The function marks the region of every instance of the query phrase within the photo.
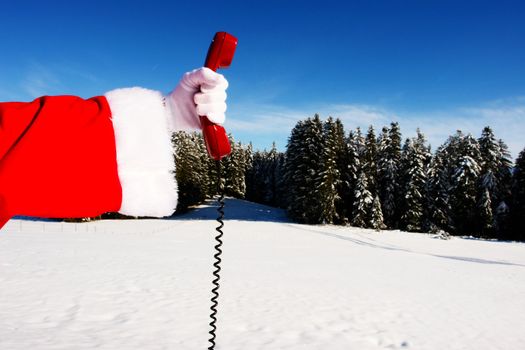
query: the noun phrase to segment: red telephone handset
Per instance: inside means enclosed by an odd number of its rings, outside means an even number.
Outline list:
[[[209,48],[205,63],[205,66],[215,71],[220,68],[225,68],[229,67],[232,61],[237,44],[237,39],[233,36],[225,32],[217,32]],[[219,160],[231,153],[231,148],[226,131],[222,126],[210,122],[206,116],[201,116],[200,119],[203,131],[204,138],[208,153],[213,160]]]

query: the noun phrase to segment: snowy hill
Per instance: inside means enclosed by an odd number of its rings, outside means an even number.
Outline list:
[[[321,350],[358,349],[476,349],[525,349],[525,244],[462,239],[438,240],[426,235],[401,232],[378,232],[347,227],[298,225],[288,222],[280,210],[237,200],[227,200],[217,349],[317,349]],[[12,220],[0,233],[0,350],[42,349],[204,349],[208,347],[208,321],[215,210],[209,206],[201,206],[192,212],[169,220],[107,221],[82,224]]]

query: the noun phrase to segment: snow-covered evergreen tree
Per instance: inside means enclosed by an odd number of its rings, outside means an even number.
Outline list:
[[[254,154],[252,142],[249,142],[248,145],[243,148],[244,153],[245,167],[245,187],[246,185],[245,197],[246,199],[248,188],[248,174],[251,170],[254,162],[253,161]]]
[[[292,219],[299,220],[302,216],[300,211],[301,207],[295,204],[295,200],[300,194],[300,192],[305,185],[303,179],[299,175],[301,170],[303,170],[302,160],[304,133],[304,121],[300,120],[296,124],[292,130],[287,145],[285,155],[285,160],[283,178],[287,190],[285,199],[287,212]]]
[[[255,151],[249,156],[250,164],[246,172],[246,199],[252,201],[273,206],[284,206],[281,202],[285,196],[280,192],[283,188],[283,184],[282,173],[283,169],[284,155],[278,151],[274,142],[270,151]]]
[[[363,171],[361,171],[356,182],[354,192],[354,198],[352,220],[352,225],[359,227],[370,227],[370,220],[373,202],[374,198],[371,193],[368,189],[368,182],[366,173]]]
[[[323,165],[323,156],[324,138],[323,125],[319,115],[315,114],[314,118],[307,119],[305,124],[306,138],[305,137],[306,144],[304,156],[303,160],[306,165],[306,171],[303,175],[306,181],[305,192],[297,200],[303,203],[306,223],[315,224],[322,222],[321,216],[322,211],[319,205],[321,198],[321,194],[319,190],[320,186],[320,175]]]
[[[495,214],[495,222],[494,224],[498,238],[504,238],[508,237],[510,233],[509,221],[509,209],[512,199],[511,189],[512,185],[512,170],[513,164],[510,153],[506,144],[500,139],[498,142],[500,152],[499,168],[496,175],[497,181],[497,186],[494,194],[495,200],[497,203]]]
[[[373,200],[371,210],[370,227],[378,231],[383,230],[381,229],[387,228],[386,227],[384,223],[382,210],[381,205],[381,203],[378,195],[376,195]]]
[[[481,170],[481,156],[479,148],[479,143],[469,134],[460,139],[457,148],[457,158],[451,183],[452,187],[452,211],[455,229],[457,234],[476,234],[479,229],[479,224],[477,221],[477,204],[478,182]]]
[[[507,239],[513,236],[511,232],[510,213],[510,208],[508,204],[507,206],[507,201],[501,201],[495,211],[494,216],[494,227],[496,234],[497,239]],[[508,199],[508,203],[512,203],[512,199]]]
[[[525,149],[523,149],[516,160],[512,180],[512,195],[511,218],[512,233],[509,238],[517,240],[525,241]]]
[[[355,187],[360,167],[360,157],[358,151],[359,145],[358,147],[356,135],[352,129],[346,139],[346,159],[347,165],[341,169],[341,177],[347,189],[347,190],[342,198],[344,209],[347,221],[352,222],[353,212],[353,205],[355,201]]]
[[[399,198],[400,188],[399,181],[399,165],[401,157],[401,136],[398,123],[392,123],[390,128],[383,128],[378,147],[378,192],[382,206],[382,210],[386,226],[390,228],[397,228],[399,220],[398,209],[400,203]]]
[[[366,142],[360,127],[357,127],[355,131],[353,139],[354,139],[354,143],[355,151],[360,161],[360,167],[362,167],[363,163],[364,156],[366,151]]]
[[[323,125],[317,113],[313,118],[309,118],[304,121],[298,122],[291,135],[287,146],[285,172],[285,179],[289,193],[287,201],[287,210],[291,218],[303,223],[320,223],[320,212],[318,204],[318,185],[317,180],[321,171],[323,140]]]
[[[321,165],[318,176],[316,180],[317,184],[315,190],[318,201],[315,205],[319,207],[319,223],[331,224],[339,219],[336,207],[337,203],[340,199],[339,194],[337,189],[340,185],[340,175],[337,164],[337,133],[336,124],[330,116],[324,124]]]
[[[479,226],[481,227],[481,233],[485,236],[491,236],[494,223],[494,219],[492,209],[491,197],[489,187],[484,187],[486,188],[482,189],[483,193],[481,195],[478,205]]]
[[[450,230],[451,219],[450,216],[450,182],[448,174],[447,161],[449,157],[446,146],[441,146],[436,152],[430,164],[429,168],[427,184],[426,200],[427,206],[428,220],[426,230],[430,232],[444,231],[446,232]]]
[[[365,146],[362,165],[364,171],[367,177],[368,184],[368,188],[374,198],[377,193],[377,179],[378,175],[377,164],[378,153],[377,148],[377,141],[374,128],[372,125],[370,125],[366,136],[365,142]]]
[[[377,141],[377,192],[382,199],[385,191],[385,187],[387,186],[385,178],[387,173],[388,165],[388,152],[390,143],[390,139],[387,127],[383,127]]]
[[[176,178],[178,185],[178,211],[186,211],[188,207],[202,202],[207,196],[207,185],[209,181],[208,175],[207,162],[207,155],[204,146],[204,142],[200,134],[194,133],[176,132],[173,137],[173,141],[175,148]]]
[[[210,158],[207,151],[203,135],[199,131],[192,134],[194,137],[196,150],[199,157],[199,174],[201,185],[203,189],[205,198],[209,198],[213,196],[216,190],[216,186],[217,178],[210,178],[210,173],[209,168],[210,164]],[[211,186],[215,186],[212,191]]]
[[[499,163],[501,159],[500,148],[491,128],[487,126],[483,129],[481,137],[478,140],[481,158],[481,175],[480,179],[481,181],[480,186],[483,190],[487,189],[491,198],[497,186],[496,175],[500,165]]]
[[[251,166],[247,169],[245,177],[246,187],[246,198],[247,200],[259,203],[264,203],[265,187],[264,181],[265,175],[264,176],[265,166],[265,157],[263,152],[259,151],[255,151],[251,157]]]
[[[513,163],[512,158],[507,145],[503,140],[499,139],[498,141],[500,158],[498,164],[499,164],[499,168],[496,176],[498,184],[496,191],[496,197],[499,202],[505,201],[505,202],[510,202],[512,181],[512,173]]]
[[[480,229],[486,237],[494,234],[493,229],[495,225],[494,221],[493,212],[495,212],[501,201],[504,201],[499,191],[501,185],[500,182],[501,178],[500,173],[502,166],[503,154],[499,143],[496,139],[491,128],[487,126],[482,131],[482,135],[478,140],[481,158],[481,165],[478,199],[478,208]]]
[[[348,206],[347,203],[347,199],[352,196],[351,180],[349,182],[349,168],[350,164],[349,152],[343,124],[340,119],[335,119],[335,152],[337,169],[339,173],[339,180],[336,188],[339,199],[336,203],[336,210],[338,218],[337,223],[340,224],[344,224],[348,222],[348,218],[352,213],[347,211]]]
[[[275,168],[276,190],[275,196],[274,198],[275,202],[273,204],[274,206],[282,208],[286,208],[286,194],[287,190],[285,181],[284,180],[284,175],[285,167],[284,169],[285,161],[285,156],[283,152],[279,152],[277,158],[277,163]]]
[[[403,203],[404,212],[401,217],[402,227],[409,231],[422,231],[424,219],[424,211],[427,174],[427,168],[430,157],[430,153],[423,134],[417,129],[417,137],[410,140],[404,146],[402,158],[404,162],[403,168],[404,196],[404,205]]]
[[[246,189],[245,178],[245,173],[248,166],[245,149],[241,143],[235,142],[232,135],[229,136],[232,153],[227,157],[223,158],[222,163],[222,175],[225,181],[224,188],[226,195],[232,196],[238,198],[244,198]]]
[[[279,153],[274,142],[270,151],[264,153],[264,162],[263,166],[264,172],[264,183],[265,187],[264,192],[264,203],[270,205],[275,206],[277,202],[278,173],[279,159]]]

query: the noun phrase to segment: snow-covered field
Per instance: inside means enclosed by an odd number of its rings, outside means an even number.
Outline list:
[[[438,240],[427,235],[398,232],[377,232],[347,227],[307,226],[288,223],[279,210],[230,199],[227,205],[218,328],[217,349],[229,350],[282,349],[358,350],[377,349],[435,349],[516,350],[525,349],[525,244],[462,239]],[[111,221],[77,224],[13,220],[0,232],[0,350],[72,349],[207,349],[214,226],[215,211],[204,206],[191,213],[170,220]]]

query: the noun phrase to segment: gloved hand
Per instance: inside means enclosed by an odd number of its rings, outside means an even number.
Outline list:
[[[181,80],[174,90],[166,96],[166,104],[171,112],[171,116],[168,120],[168,126],[171,131],[188,130],[193,130],[200,129],[201,125],[199,116],[207,116],[210,121],[217,124],[223,124],[225,120],[226,102],[226,91],[228,83],[224,76],[204,67],[185,73]]]

